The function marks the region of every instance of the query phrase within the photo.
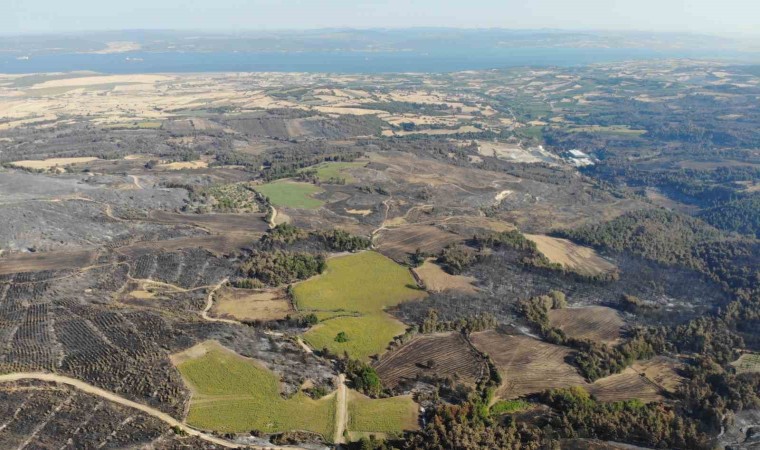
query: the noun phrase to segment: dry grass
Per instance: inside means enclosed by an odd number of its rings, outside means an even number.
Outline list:
[[[176,162],[161,164],[158,167],[163,169],[170,170],[200,169],[207,168],[209,164],[205,161],[190,161],[186,162]]]
[[[435,263],[433,259],[429,259],[421,266],[412,270],[422,282],[428,291],[435,292],[440,292],[450,290],[467,293],[476,293],[477,289],[472,284],[477,280],[473,277],[447,274],[440,266]]]
[[[618,374],[612,375],[598,380],[588,387],[589,392],[598,400],[604,402],[610,402],[634,399],[638,399],[645,403],[662,400],[659,387],[631,367]]]
[[[614,265],[608,261],[600,257],[593,249],[575,244],[569,240],[551,237],[543,235],[531,235],[525,234],[526,237],[536,243],[538,250],[553,262],[561,264],[572,270],[582,274],[593,275],[608,272],[615,269]]]
[[[38,170],[48,170],[55,167],[61,167],[73,164],[91,162],[96,160],[99,158],[91,157],[74,157],[70,158],[51,158],[43,160],[24,160],[11,162],[10,165],[22,168]]]
[[[621,329],[625,324],[618,312],[612,308],[598,306],[590,307],[556,309],[549,311],[549,319],[552,326],[560,329],[570,337],[578,339],[586,339],[607,344],[613,344],[619,340]]]
[[[216,292],[211,312],[213,316],[224,318],[230,318],[243,321],[250,321],[259,320],[263,321],[284,319],[292,310],[290,303],[287,299],[285,293],[280,290],[254,291],[243,289],[225,288]]]
[[[554,388],[562,388],[587,384],[574,367],[565,361],[572,352],[569,348],[551,344],[526,336],[514,336],[501,334],[495,331],[472,333],[471,340],[477,349],[489,355],[496,365],[503,379],[503,383],[497,392],[498,397],[505,399],[515,398],[532,393]]]
[[[645,361],[639,361],[630,367],[638,373],[643,375],[648,379],[666,391],[675,392],[678,387],[683,383],[684,378],[677,372],[683,365],[676,360],[662,356],[658,356]]]
[[[736,368],[737,373],[760,373],[760,355],[756,354],[748,353],[742,355],[735,361],[731,364]]]

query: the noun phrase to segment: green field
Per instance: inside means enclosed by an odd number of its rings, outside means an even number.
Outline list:
[[[341,178],[345,179],[346,183],[351,183],[357,181],[348,173],[348,169],[367,166],[367,162],[325,162],[303,169],[303,171],[310,170],[316,170],[316,176],[320,181],[325,182],[331,179],[336,179]]]
[[[322,191],[318,187],[308,183],[285,181],[278,181],[254,187],[254,189],[269,198],[270,202],[275,206],[281,206],[293,208],[308,209],[316,209],[323,205],[322,201],[311,197],[315,194]]]
[[[209,345],[208,350],[204,355],[186,360],[177,365],[182,377],[193,392],[187,421],[189,425],[202,429],[237,433],[248,432],[254,429],[269,433],[291,430],[306,430],[318,433],[328,440],[332,439],[336,409],[336,396],[332,394],[315,401],[300,392],[287,400],[280,395],[279,380],[275,374],[251,360],[240,356],[218,345]]]
[[[410,396],[405,396],[377,399],[372,399],[353,391],[349,393],[348,410],[348,431],[358,432],[399,433],[405,430],[413,430],[418,428],[418,407]]]
[[[523,400],[500,400],[491,406],[490,410],[491,414],[495,414],[496,415],[510,413],[521,411],[530,408],[531,404]]]
[[[760,373],[760,354],[742,354],[741,357],[732,363],[731,363],[736,369],[736,373]]]
[[[295,299],[301,311],[310,311],[319,313],[332,312],[357,313],[358,317],[340,317],[327,320],[315,326],[305,334],[304,338],[312,347],[317,349],[328,348],[332,353],[341,354],[346,351],[353,357],[365,360],[372,355],[382,353],[394,336],[404,332],[405,326],[383,311],[404,301],[419,299],[425,296],[424,292],[415,288],[416,284],[408,270],[376,252],[367,251],[360,253],[328,259],[326,271],[320,276],[295,285],[293,290]],[[343,330],[349,338],[347,342],[335,342],[335,335]]]

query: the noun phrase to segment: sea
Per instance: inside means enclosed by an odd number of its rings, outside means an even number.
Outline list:
[[[725,52],[692,50],[658,51],[634,48],[613,49],[549,48],[516,48],[458,49],[427,51],[363,52],[336,51],[332,52],[212,52],[208,53],[178,52],[153,53],[137,52],[106,54],[72,53],[31,55],[0,53],[0,73],[12,74],[81,71],[85,70],[113,74],[149,73],[244,72],[368,73],[435,73],[531,66],[538,67],[564,67],[625,61],[682,58],[689,59],[719,59],[730,62],[760,64],[760,53]]]

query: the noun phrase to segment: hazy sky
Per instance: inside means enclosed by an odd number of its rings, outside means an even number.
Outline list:
[[[747,33],[760,34],[760,0],[116,0],[1,0],[0,5],[0,34],[40,32],[140,29],[242,30],[341,27],[361,28],[426,26],[581,29],[679,31],[718,33]]]

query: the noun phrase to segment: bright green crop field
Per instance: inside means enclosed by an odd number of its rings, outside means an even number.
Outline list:
[[[325,182],[331,179],[337,179],[341,178],[345,179],[346,183],[352,183],[357,180],[348,173],[348,169],[367,166],[367,162],[325,162],[303,169],[304,171],[312,169],[316,170],[316,176],[320,181]]]
[[[300,209],[317,209],[325,203],[320,200],[313,198],[313,195],[321,192],[321,189],[309,183],[286,181],[277,181],[263,185],[255,186],[254,190],[266,196],[274,206],[281,206]]]
[[[304,339],[315,349],[326,348],[337,355],[347,351],[352,357],[366,360],[372,355],[382,353],[394,336],[404,333],[404,325],[386,313],[385,309],[404,302],[423,298],[427,294],[416,288],[415,281],[407,269],[378,253],[369,251],[350,255],[332,258],[327,261],[327,269],[322,275],[295,285],[293,292],[300,311],[357,313],[357,317],[339,317],[326,320],[315,326],[304,335]],[[336,342],[335,337],[342,330],[348,338],[347,342]]]
[[[402,396],[379,399],[372,399],[353,391],[349,395],[348,410],[348,430],[361,432],[400,433],[405,430],[413,430],[418,428],[418,406],[410,396]]]
[[[292,430],[309,430],[320,434],[328,440],[332,440],[336,410],[336,396],[332,394],[315,401],[301,392],[286,400],[280,395],[279,380],[274,373],[250,360],[220,346],[210,346],[204,355],[181,362],[177,366],[184,380],[193,392],[187,421],[189,425],[206,430],[239,433],[255,430],[270,433]]]

